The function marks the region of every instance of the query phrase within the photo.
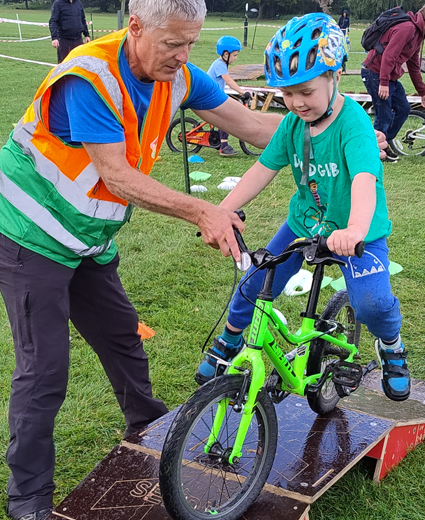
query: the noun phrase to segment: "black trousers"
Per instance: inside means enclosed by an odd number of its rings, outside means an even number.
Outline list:
[[[81,38],[69,40],[71,39],[60,38],[59,41],[59,46],[57,50],[58,63],[61,63],[73,48],[83,44],[83,41],[81,37],[79,37]]]
[[[0,234],[0,290],[5,302],[12,330],[15,349],[16,367],[13,373],[9,412],[10,441],[6,456],[11,473],[8,485],[8,513],[14,518],[51,506],[54,487],[53,479],[55,459],[53,436],[54,420],[65,398],[68,378],[69,356],[69,319],[96,352],[111,383],[127,424],[127,434],[139,430],[168,411],[163,402],[153,398],[149,376],[148,359],[137,331],[138,317],[123,288],[117,272],[119,258],[106,265],[99,265],[92,259],[84,259],[76,269],[72,269],[22,247]]]

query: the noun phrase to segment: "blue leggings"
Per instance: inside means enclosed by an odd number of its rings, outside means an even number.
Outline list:
[[[351,304],[355,311],[356,319],[366,326],[373,335],[389,342],[397,338],[401,327],[401,317],[398,299],[391,293],[388,253],[385,237],[367,244],[362,258],[333,255],[346,262],[347,268],[341,266]],[[232,326],[243,330],[250,324],[253,312],[253,306],[241,295],[238,287],[230,305],[228,321]],[[277,266],[273,286],[273,299],[281,294],[289,279],[300,270],[303,260],[303,255],[294,254],[285,262]],[[268,250],[274,255],[280,254],[290,242],[298,238],[285,222],[267,246]],[[255,301],[264,281],[265,271],[261,269],[244,284],[242,291],[250,300]],[[255,269],[251,267],[247,274],[243,277],[239,285]]]

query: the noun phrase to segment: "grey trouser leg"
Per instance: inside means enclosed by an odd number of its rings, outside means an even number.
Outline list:
[[[99,265],[91,259],[85,259],[75,271],[24,248],[0,234],[0,290],[3,296],[11,325],[15,347],[16,367],[13,374],[9,413],[10,441],[6,456],[11,473],[8,485],[8,511],[14,518],[51,506],[54,487],[53,479],[55,459],[53,439],[54,419],[65,397],[68,378],[69,354],[69,318],[73,318],[76,327],[98,354],[126,418],[127,427],[130,432],[142,427],[167,412],[165,405],[152,397],[147,358],[136,330],[138,321],[136,312],[127,298],[117,275],[118,258],[106,266]]]

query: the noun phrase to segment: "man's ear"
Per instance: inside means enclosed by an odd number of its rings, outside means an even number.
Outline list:
[[[133,15],[130,16],[128,23],[128,29],[130,34],[135,37],[140,37],[143,31],[143,26],[138,16],[137,16],[133,14]]]

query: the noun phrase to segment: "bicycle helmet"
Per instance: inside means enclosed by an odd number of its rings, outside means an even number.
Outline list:
[[[223,36],[218,40],[216,46],[217,52],[221,57],[226,50],[229,54],[234,51],[242,51],[242,46],[240,42],[237,38],[230,36]]]
[[[329,70],[335,72],[341,68],[347,56],[343,32],[331,17],[323,13],[311,13],[304,16],[291,19],[286,25],[277,31],[265,50],[265,73],[267,85],[274,87],[286,87],[309,81]]]

